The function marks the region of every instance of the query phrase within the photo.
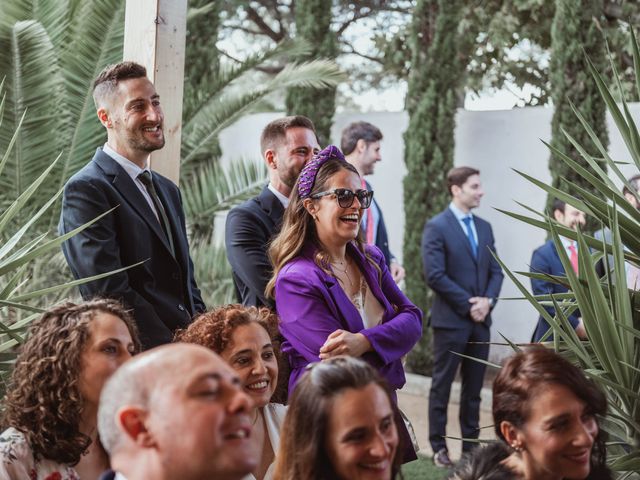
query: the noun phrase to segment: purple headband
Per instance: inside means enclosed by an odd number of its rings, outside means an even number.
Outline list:
[[[321,166],[329,160],[333,158],[343,161],[346,161],[344,156],[340,149],[334,145],[330,145],[325,148],[313,156],[311,160],[304,166],[299,176],[298,183],[298,193],[300,198],[306,198],[310,195],[314,185],[317,174]]]

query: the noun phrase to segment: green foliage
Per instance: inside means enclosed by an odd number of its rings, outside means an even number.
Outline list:
[[[407,108],[409,115],[409,125],[404,135],[407,172],[404,182],[405,229],[404,246],[407,292],[409,298],[424,311],[428,313],[430,303],[423,275],[422,257],[420,247],[423,227],[427,219],[444,209],[449,201],[445,178],[447,172],[453,165],[455,116],[458,99],[457,94],[463,82],[465,64],[461,61],[460,50],[461,41],[458,30],[463,2],[459,0],[446,0],[436,1],[419,0],[415,7],[411,33],[412,67],[409,78],[409,90],[407,96]],[[409,368],[419,373],[429,373],[431,363],[428,328],[424,328],[424,337],[409,357]]]
[[[598,92],[597,86],[591,80],[585,54],[586,53],[599,71],[603,70],[606,65],[606,50],[602,34],[599,30],[596,20],[603,10],[603,0],[557,0],[552,29],[552,52],[550,74],[555,109],[552,121],[552,135],[551,144],[554,149],[563,152],[582,165],[587,165],[586,161],[582,159],[577,149],[572,144],[571,137],[591,154],[596,153],[596,148],[586,131],[575,119],[571,103],[577,107],[581,114],[597,134],[599,142],[606,146],[608,142],[604,101]],[[552,151],[549,162],[553,186],[569,193],[576,193],[579,187],[596,193],[589,183]],[[588,230],[593,230],[596,225],[592,221],[588,225]],[[550,196],[547,203],[549,207],[554,198]]]
[[[553,187],[526,175],[522,175],[552,196],[556,196],[593,217],[612,232],[610,244],[559,225],[549,216],[538,212],[534,217],[505,212],[512,217],[550,231],[565,268],[566,276],[546,279],[566,286],[571,290],[566,294],[533,297],[516,275],[505,268],[506,272],[553,328],[554,347],[582,367],[607,394],[609,401],[609,411],[601,426],[611,435],[608,450],[611,467],[629,479],[640,470],[640,308],[640,298],[637,291],[628,288],[624,263],[640,266],[640,212],[627,201],[606,171],[633,190],[599,138],[596,128],[577,106],[571,105],[576,122],[588,139],[588,147],[581,143],[566,129],[564,134],[572,149],[578,152],[580,161],[550,145],[551,150],[582,182],[570,189]],[[625,101],[620,108],[595,63],[586,58],[585,67],[595,81],[590,79],[610,113],[636,167],[640,169],[640,134]],[[565,251],[560,245],[560,235],[577,240],[579,251],[586,252],[592,250],[594,254],[579,256],[579,275],[575,274]],[[576,308],[580,310],[589,341],[580,341],[566,318]],[[640,91],[640,52],[634,39],[634,59],[638,91]],[[600,279],[594,267],[601,259],[605,264],[605,275]],[[557,314],[553,318],[541,307],[546,304],[555,306]],[[528,278],[536,274],[520,273]]]
[[[295,14],[297,31],[296,36],[311,43],[313,47],[306,58],[313,59],[335,59],[337,52],[337,44],[336,35],[331,29],[331,9],[324,0],[297,0]],[[301,87],[295,87],[287,91],[286,108],[289,115],[305,115],[314,122],[321,145],[325,145],[329,140],[331,127],[335,110],[335,87],[318,90]]]

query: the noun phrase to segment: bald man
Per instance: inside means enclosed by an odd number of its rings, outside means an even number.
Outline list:
[[[240,480],[256,467],[260,454],[251,443],[252,421],[249,412],[252,407],[252,400],[243,392],[240,379],[220,357],[205,347],[188,344],[172,344],[153,349],[130,360],[113,375],[104,388],[101,395],[98,418],[100,438],[111,459],[111,465],[115,472],[108,473],[101,478],[121,480],[211,480]]]

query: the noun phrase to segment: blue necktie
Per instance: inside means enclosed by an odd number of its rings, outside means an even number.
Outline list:
[[[471,226],[472,216],[467,216],[462,219],[466,227],[466,231],[469,242],[470,242],[471,248],[474,258],[477,258],[478,250],[478,246],[472,231]]]

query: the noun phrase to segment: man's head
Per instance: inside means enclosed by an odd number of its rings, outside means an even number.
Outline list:
[[[579,224],[582,228],[586,222],[585,213],[557,198],[553,200],[552,211],[554,217],[557,222],[566,227],[576,231]]]
[[[153,85],[146,76],[146,71],[144,67],[133,62],[124,62],[108,66],[99,74],[94,83],[93,95],[98,117],[107,130],[109,145],[117,152],[135,163],[145,162],[149,153],[162,148],[165,142],[163,130],[163,115],[158,94]]]
[[[346,157],[346,159],[356,167],[361,175],[368,175],[374,173],[375,163],[381,160],[380,149],[380,142],[383,136],[380,130],[375,126],[367,122],[361,121],[352,123],[343,130],[341,140],[341,149]]]
[[[467,212],[474,208],[479,207],[481,198],[484,194],[480,180],[480,171],[474,168],[466,166],[452,168],[447,175],[447,186],[453,202],[455,206],[464,212]]]
[[[640,174],[637,174],[627,180],[633,188],[633,192],[625,185],[623,188],[623,195],[635,208],[640,210],[640,204],[634,193],[637,194],[640,190]]]
[[[309,119],[303,116],[297,115],[277,119],[269,123],[262,132],[260,142],[261,150],[268,167],[271,184],[284,195],[289,196],[303,166],[316,153],[320,150],[314,125]]]
[[[220,357],[208,349],[192,344],[173,344],[156,348],[138,356],[123,365],[108,381],[102,392],[98,417],[100,438],[111,459],[112,467],[130,480],[145,478],[176,478],[191,480],[212,478],[221,479],[240,479],[253,470],[258,462],[258,452],[251,443],[252,422],[250,411],[253,406],[248,396],[243,392],[240,379]]]

